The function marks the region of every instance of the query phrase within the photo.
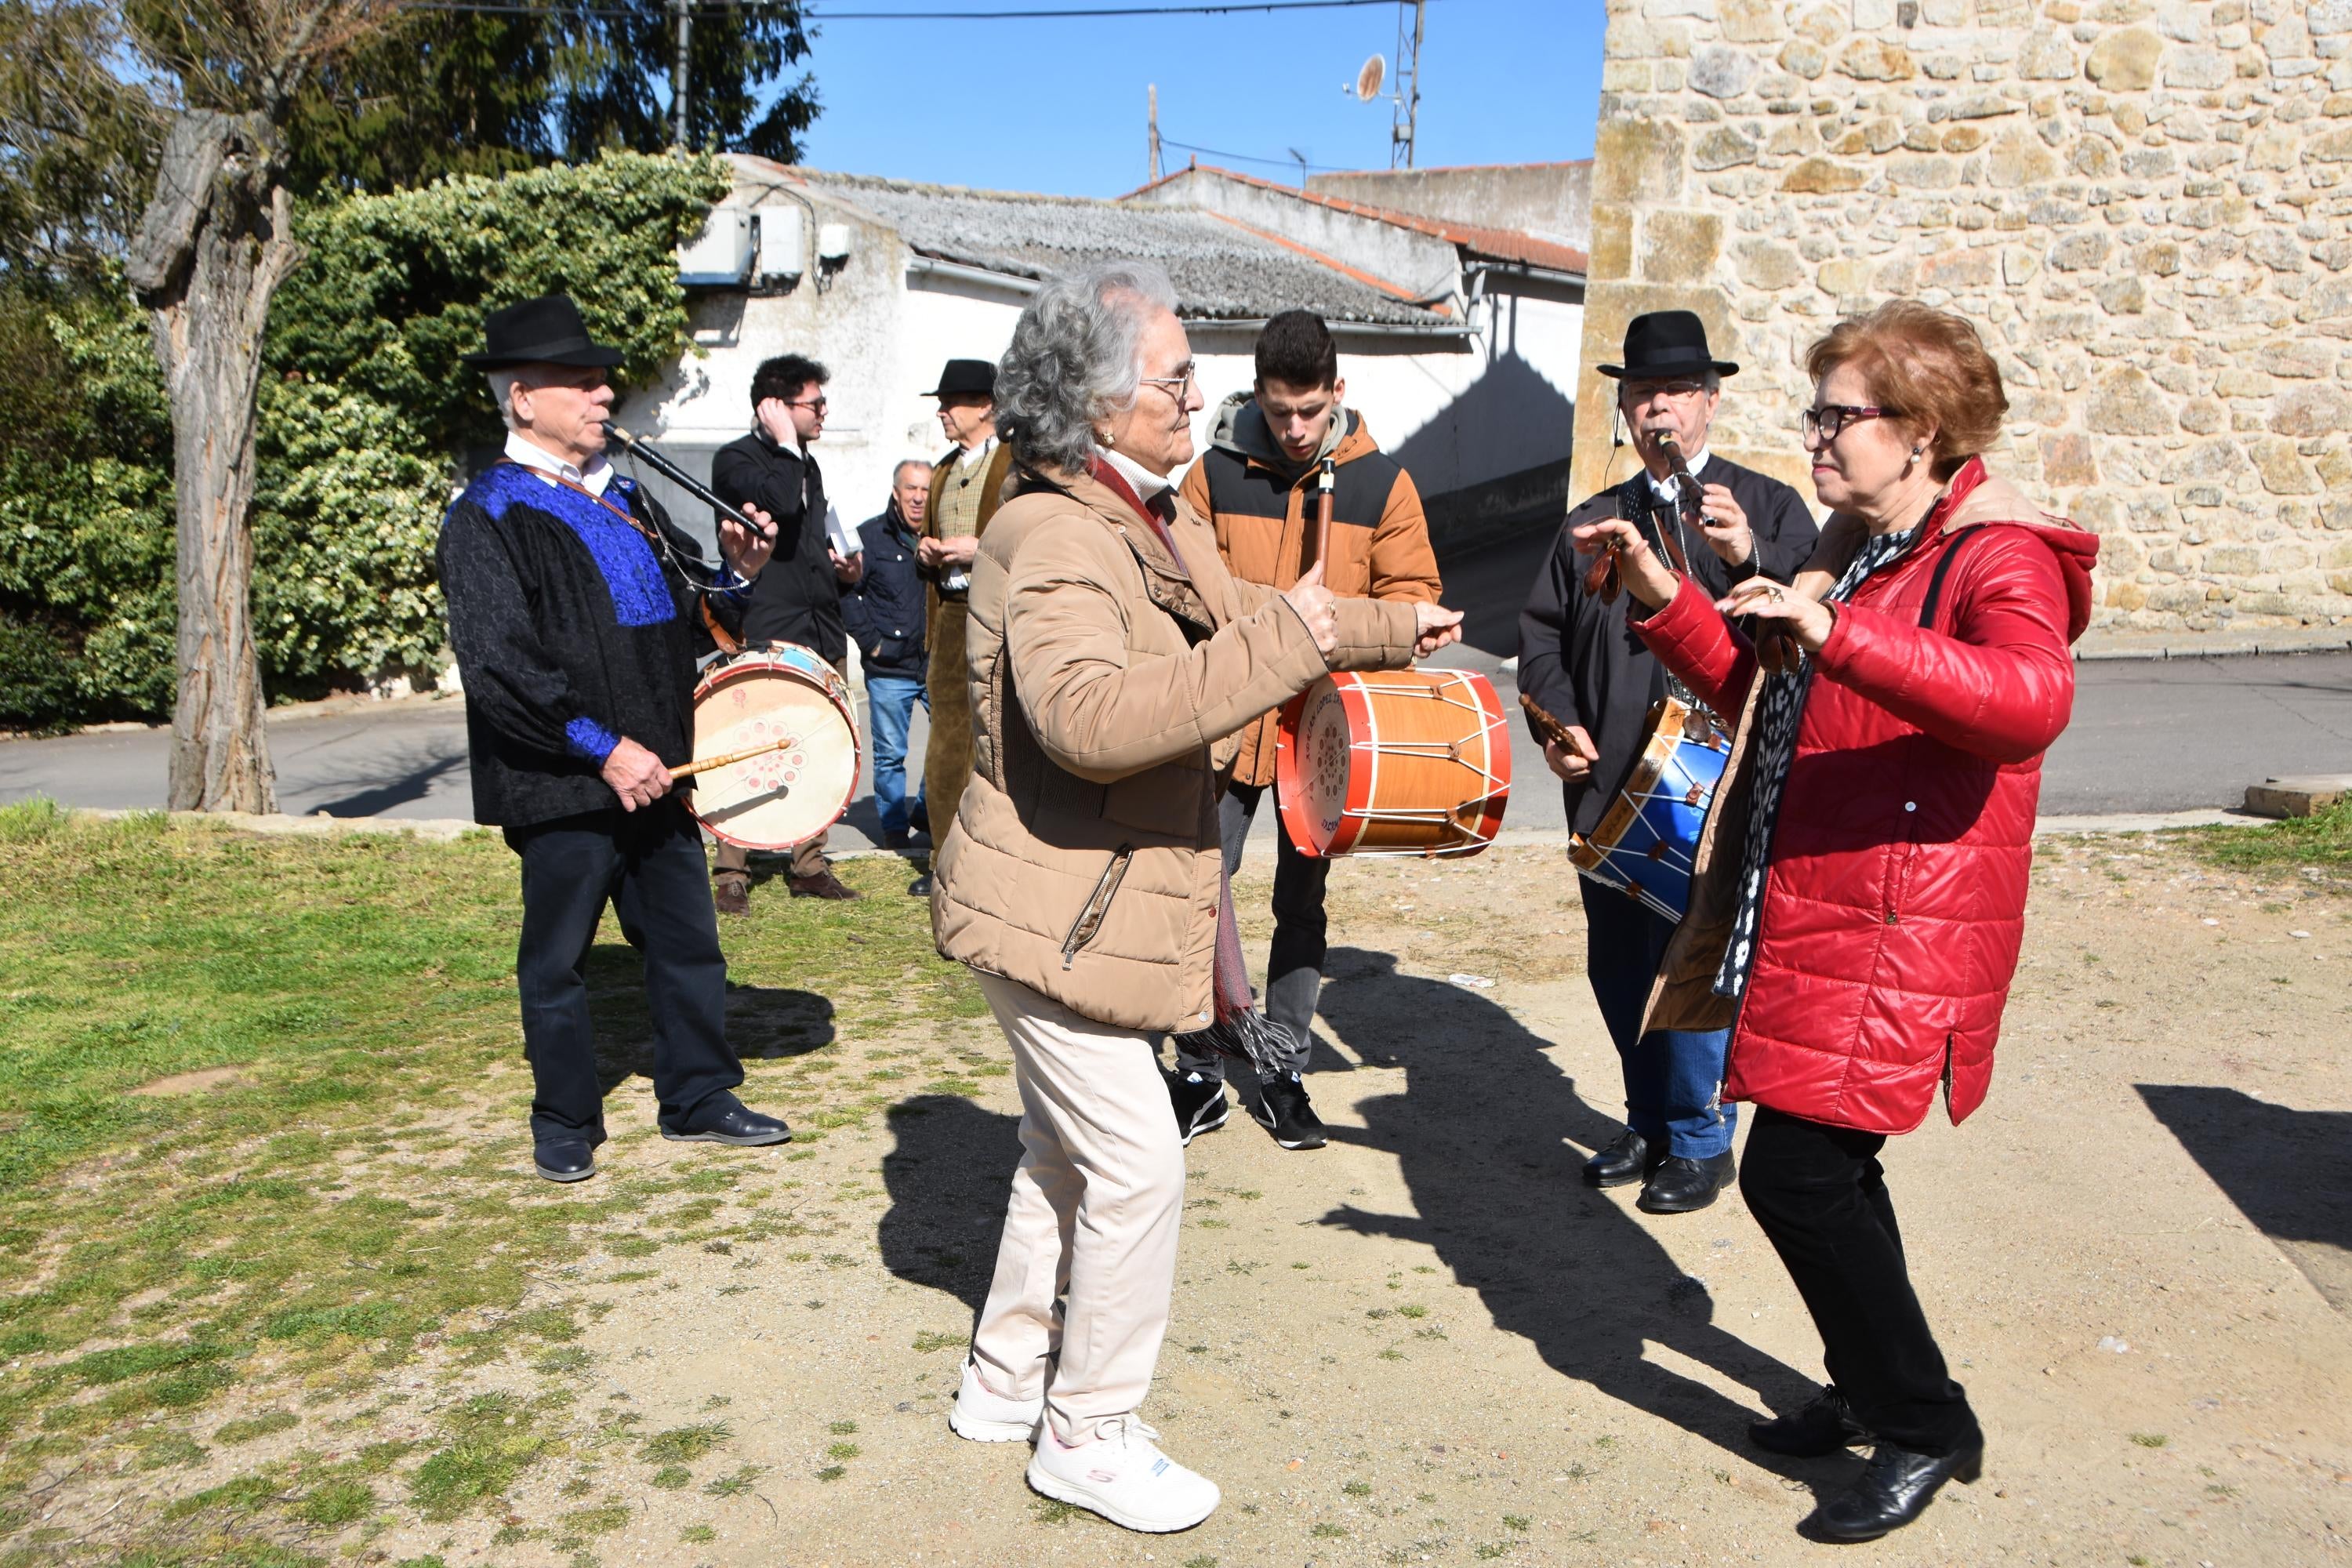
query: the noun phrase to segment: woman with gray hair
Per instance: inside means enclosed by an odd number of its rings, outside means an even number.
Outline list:
[[[1126,262],[1049,281],[1023,313],[998,373],[998,428],[1015,454],[1012,497],[992,521],[972,569],[969,654],[975,769],[936,854],[932,914],[940,952],[972,968],[1009,1042],[1023,1104],[1022,1143],[999,1254],[950,1425],[973,1441],[1034,1441],[1027,1479],[1039,1491],[1142,1531],[1182,1531],[1205,1520],[1220,1497],[1214,1483],[1168,1459],[1138,1417],[1168,1323],[1184,1177],[1182,1151],[1157,1061],[1160,1037],[1187,1031],[1245,1041],[1255,1019],[1220,853],[1216,801],[1244,728],[1331,669],[1396,668],[1457,638],[1459,616],[1433,605],[1332,598],[1318,567],[1285,594],[1229,577],[1209,524],[1179,500],[1170,477],[1193,456],[1191,416],[1203,405],[1171,284],[1156,267]]]

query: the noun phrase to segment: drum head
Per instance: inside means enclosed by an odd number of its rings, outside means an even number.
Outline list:
[[[1345,822],[1350,797],[1353,726],[1345,699],[1338,683],[1328,676],[1312,686],[1285,710],[1278,734],[1277,797],[1285,826],[1294,844],[1313,856],[1329,855]]]
[[[845,690],[831,668],[803,649],[790,648],[741,656],[708,671],[696,696],[694,752],[697,757],[720,755],[786,738],[794,743],[698,774],[689,798],[694,815],[720,839],[749,849],[786,850],[818,837],[844,814],[856,786],[859,748]]]

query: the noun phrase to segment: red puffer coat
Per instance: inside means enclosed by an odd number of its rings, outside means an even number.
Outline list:
[[[1948,489],[1918,548],[1863,583],[1820,653],[1775,830],[1753,970],[1733,1037],[1725,1095],[1823,1123],[1888,1134],[1912,1131],[1924,1121],[1940,1079],[1955,1123],[1980,1105],[2021,940],[2042,754],[2068,723],[2074,684],[2069,646],[2088,622],[2097,537],[2040,510],[1973,459]],[[1719,713],[1740,712],[1757,668],[1750,646],[1687,580],[1677,598],[1638,625],[1651,648]],[[1921,627],[1923,604],[1948,555],[1931,628]]]

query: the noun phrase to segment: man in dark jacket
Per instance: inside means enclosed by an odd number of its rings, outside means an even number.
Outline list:
[[[1738,365],[1712,358],[1700,318],[1685,310],[1637,316],[1626,330],[1623,364],[1597,367],[1620,383],[1618,408],[1643,471],[1572,508],[1521,617],[1518,688],[1569,730],[1570,744],[1547,743],[1547,760],[1564,782],[1570,829],[1590,835],[1617,798],[1648,739],[1647,714],[1666,690],[1666,673],[1627,622],[1628,596],[1607,603],[1583,590],[1589,561],[1575,552],[1570,531],[1600,517],[1638,521],[1654,538],[1674,530],[1695,577],[1716,597],[1759,573],[1787,583],[1810,557],[1818,532],[1804,501],[1788,486],[1707,452],[1721,383]],[[1649,1213],[1681,1213],[1707,1206],[1733,1174],[1734,1109],[1720,1102],[1728,1032],[1640,1031],[1648,992],[1675,927],[1625,894],[1587,879],[1579,879],[1588,923],[1588,978],[1623,1067],[1629,1122],[1622,1137],[1585,1163],[1585,1180],[1604,1187],[1643,1182],[1638,1205]],[[1661,433],[1674,433],[1699,489],[1703,518],[1696,531],[1685,522]]]
[[[704,876],[699,831],[673,790],[670,769],[691,757],[694,661],[739,620],[746,584],[762,576],[770,547],[732,521],[719,530],[725,571],[705,581],[696,543],[603,457],[617,350],[593,343],[571,299],[555,294],[490,313],[486,351],[465,358],[488,375],[509,431],[504,458],[476,479],[446,514],[436,552],[452,641],[463,676],[476,820],[500,827],[521,861],[522,921],[516,967],[525,1044],[535,1083],[530,1119],[538,1173],[558,1183],[589,1178],[605,1129],[583,964],[608,902],[644,959],[661,1131],[670,1139],[760,1145],[789,1138],[784,1123],[745,1109],[732,1091],[745,1077],[724,1032],[726,969]]]
[[[773,519],[777,532],[773,558],[754,591],[744,619],[743,639],[748,647],[782,640],[806,647],[846,674],[846,635],[840,603],[841,587],[856,580],[857,565],[834,551],[828,539],[823,476],[808,446],[822,436],[827,405],[824,366],[798,354],[767,359],[756,370],[750,391],[756,429],[714,454],[711,487],[724,500],[759,508]],[[793,896],[847,900],[859,896],[836,879],[825,854],[825,836],[821,834],[794,850],[787,883]],[[748,910],[748,851],[721,843],[713,871],[715,901],[721,913],[740,914]]]
[[[894,471],[892,499],[883,513],[859,525],[863,570],[859,582],[842,596],[848,632],[859,647],[866,687],[874,795],[887,846],[902,848],[909,840],[910,816],[923,806],[922,781],[919,778],[911,804],[907,796],[907,737],[913,707],[925,700],[927,600],[917,556],[932,479],[932,465],[924,458],[903,460]]]

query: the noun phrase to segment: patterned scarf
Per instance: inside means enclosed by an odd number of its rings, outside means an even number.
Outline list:
[[[1213,1020],[1208,1026],[1176,1036],[1178,1049],[1198,1057],[1207,1051],[1248,1062],[1263,1080],[1286,1075],[1295,1044],[1288,1031],[1259,1012],[1248,977],[1229,878],[1220,851],[1220,894],[1213,968]],[[1181,571],[1189,572],[1159,506],[1172,515],[1171,491],[1162,489],[1148,506],[1117,470],[1097,456],[1091,461],[1089,476],[1118,496],[1147,523]]]
[[[1813,659],[1790,637],[1786,646],[1800,652],[1794,668],[1778,675],[1759,669],[1758,678],[1766,683],[1759,702],[1750,816],[1743,854],[1733,928],[1713,988],[1717,994],[1736,999],[1743,995],[1753,966],[1772,838],[1814,670]],[[1927,531],[1923,525],[1904,532],[1874,536],[1865,541],[1823,602],[1845,603],[1867,577],[1903,557]]]

